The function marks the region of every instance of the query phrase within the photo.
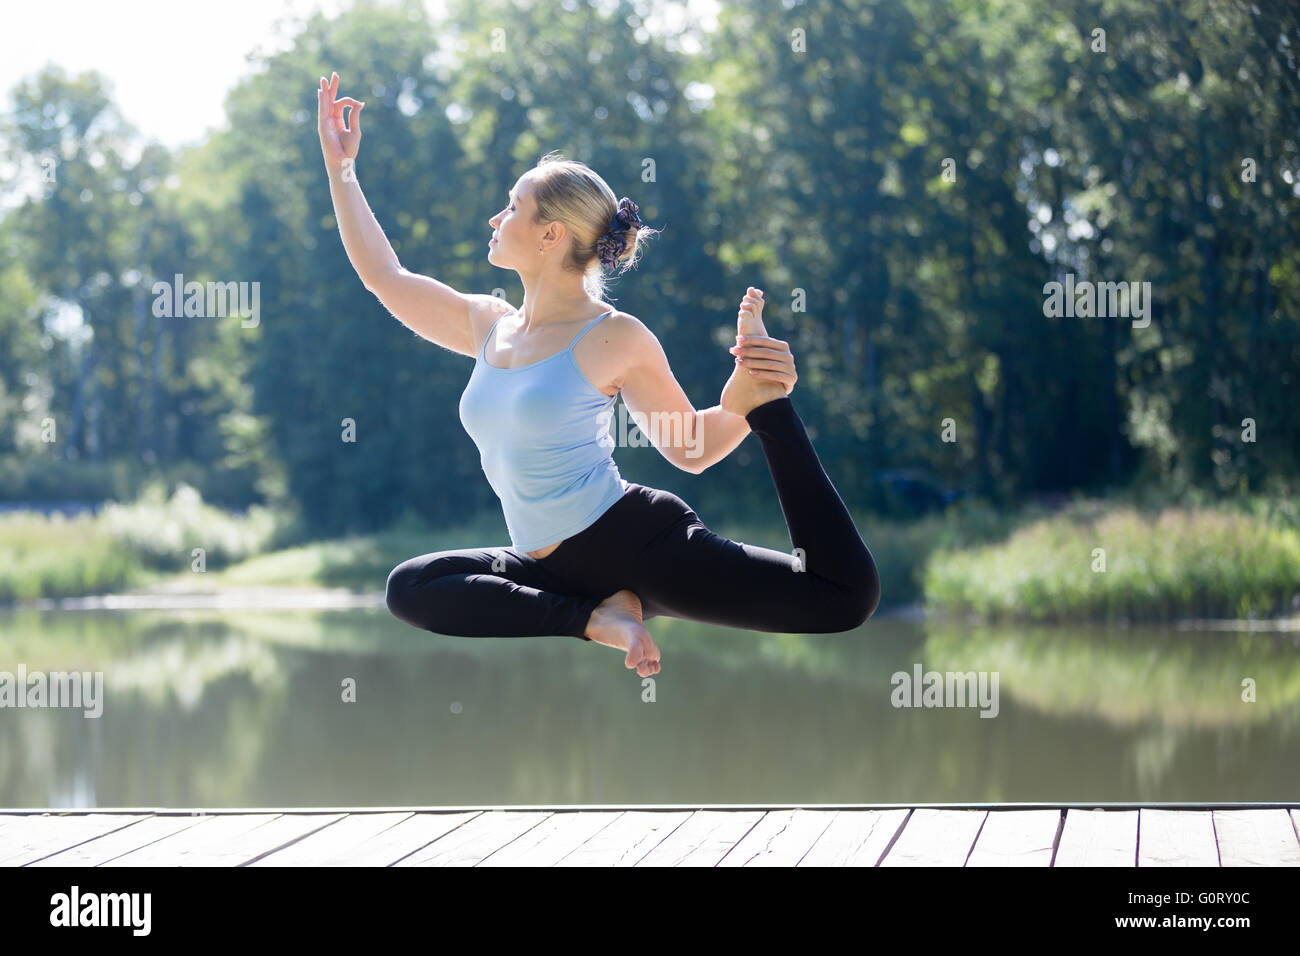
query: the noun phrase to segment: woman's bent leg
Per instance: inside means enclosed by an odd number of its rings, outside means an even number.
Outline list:
[[[795,552],[785,553],[729,540],[710,531],[692,510],[640,552],[635,583],[630,585],[645,601],[662,607],[666,615],[745,629],[784,633],[827,633],[853,630],[871,616],[881,599],[878,570],[847,509],[822,466],[788,397],[757,405],[745,417],[762,444]]]
[[[834,633],[856,629],[872,614],[878,601],[879,587],[866,577],[851,587],[804,566],[790,554],[730,540],[712,532],[696,518],[671,530],[644,552],[643,572],[631,588],[644,600],[659,606],[667,616],[744,629],[777,633]]]
[[[880,585],[878,570],[845,505],[823,468],[792,402],[787,397],[758,405],[745,416],[752,431],[760,440],[772,476],[791,540],[804,571],[820,575],[851,591],[861,592],[862,603],[869,606],[868,617],[879,603]]]
[[[395,567],[387,580],[386,601],[391,614],[412,625],[442,635],[477,637],[571,636],[589,640],[584,634],[591,612],[604,598],[568,594],[555,590],[563,583],[536,560],[506,548],[481,548],[438,552],[414,557]]]

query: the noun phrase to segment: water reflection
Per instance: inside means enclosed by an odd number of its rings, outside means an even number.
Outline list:
[[[75,710],[0,709],[0,806],[248,807],[631,803],[821,803],[1029,801],[1279,801],[1293,799],[1300,781],[1300,657],[1294,635],[996,627],[876,620],[851,635],[761,635],[666,619],[651,623],[665,656],[652,704],[615,651],[566,638],[484,640],[441,637],[411,629],[379,609],[307,613],[23,611],[0,614],[0,671],[103,671],[104,716],[88,720]],[[895,708],[890,675],[919,665],[926,671],[998,671],[998,717],[981,719],[977,708]],[[1257,701],[1242,702],[1242,678],[1256,680]],[[356,703],[342,700],[347,679],[355,681]]]

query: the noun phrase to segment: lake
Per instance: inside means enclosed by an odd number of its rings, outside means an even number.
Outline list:
[[[565,637],[476,639],[432,635],[394,620],[383,607],[311,612],[16,610],[0,611],[0,672],[103,672],[102,715],[94,719],[73,708],[0,707],[0,805],[7,809],[59,807],[330,807],[476,805],[1038,802],[1287,801],[1300,791],[1300,637],[1294,633],[1191,632],[1168,628],[995,627],[877,617],[855,632],[833,635],[766,635],[656,617],[649,625],[663,652],[663,668],[648,690],[615,650]],[[997,706],[894,706],[925,699],[901,682],[924,672],[983,673]],[[1243,701],[1243,680],[1254,681],[1254,701]],[[940,686],[930,699],[958,705]],[[344,701],[344,682],[355,682],[355,701]]]

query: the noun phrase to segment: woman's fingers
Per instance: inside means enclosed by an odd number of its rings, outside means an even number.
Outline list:
[[[339,122],[339,128],[341,131],[347,128],[343,125],[344,111],[345,107],[351,107],[352,111],[349,120],[355,128],[355,122],[361,108],[364,104],[350,98],[343,98],[335,102],[335,115]]]
[[[333,109],[333,116],[335,123],[335,127],[340,133],[355,132],[357,128],[357,121],[360,111],[364,104],[349,97],[344,97],[335,101]],[[348,107],[352,107],[352,112],[350,117],[351,129],[344,123],[344,110]]]
[[[789,370],[774,371],[750,369],[750,374],[755,380],[772,381],[782,384],[787,394],[791,392],[798,378],[797,374]]]
[[[732,347],[728,350],[735,356],[736,363],[747,369],[751,375],[758,379],[780,382],[785,388],[787,395],[791,392],[798,377],[793,357],[789,350],[788,343],[768,337],[747,337],[746,342]],[[773,343],[773,345],[749,344],[750,338]]]
[[[355,105],[357,101],[347,98],[336,99],[337,89],[337,74],[334,74],[334,81],[328,81],[321,76],[318,94],[318,102],[322,104],[322,108],[328,106],[327,112],[334,114],[339,103]]]
[[[796,379],[789,377],[779,377],[772,373],[761,373],[752,375],[755,380],[762,380],[776,382],[782,386],[787,396],[792,393]]]
[[[778,358],[791,357],[791,353],[788,347],[772,346],[751,344],[746,342],[731,346],[729,349],[733,354],[737,354],[743,357],[768,358]]]
[[[783,340],[779,340],[769,336],[755,335],[744,335],[738,337],[740,344],[754,344],[780,348],[788,350],[788,343]]]
[[[739,344],[729,348],[728,351],[745,364],[764,367],[764,363],[776,363],[793,367],[793,357],[787,346],[783,348],[771,347],[759,345]]]

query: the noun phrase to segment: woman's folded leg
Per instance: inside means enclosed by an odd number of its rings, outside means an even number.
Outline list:
[[[563,593],[563,582],[536,560],[506,548],[479,548],[437,552],[410,558],[393,569],[387,580],[386,601],[391,614],[413,626],[442,635],[476,637],[574,636],[588,641],[584,633],[591,612],[604,598]]]
[[[758,405],[745,416],[762,447],[792,543],[804,568],[845,585],[850,590],[875,590],[877,604],[879,599],[879,577],[874,561],[841,497],[823,468],[789,396]]]
[[[856,629],[875,611],[880,599],[879,572],[847,509],[823,467],[788,396],[754,407],[745,417],[762,445],[794,550],[787,553],[733,541],[711,532],[692,510],[644,549],[638,561],[636,590],[643,600],[663,608],[666,615],[745,629],[782,633],[831,633]]]
[[[731,540],[717,535],[697,520],[680,524],[658,540],[645,553],[640,574],[632,589],[668,616],[731,627],[775,633],[831,633],[854,630],[873,613],[879,599],[878,577],[868,552],[863,567],[861,555],[854,558],[858,565],[833,579],[809,568],[794,555]]]

